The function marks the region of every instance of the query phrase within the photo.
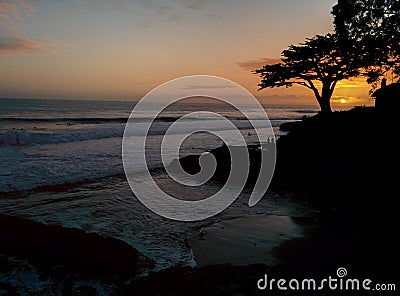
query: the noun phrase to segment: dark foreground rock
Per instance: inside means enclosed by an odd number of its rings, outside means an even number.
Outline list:
[[[221,183],[225,183],[227,181],[230,174],[231,164],[231,160],[230,149],[242,149],[244,148],[233,147],[229,147],[224,145],[209,152],[215,156],[217,162],[217,167],[212,179]],[[261,151],[259,145],[252,145],[247,147],[250,163],[250,169],[249,174],[247,177],[246,188],[253,188],[259,176]],[[200,172],[199,157],[198,155],[191,155],[178,159],[183,169],[187,172],[194,175]],[[270,143],[266,143],[263,145],[263,149],[275,149],[274,144]]]
[[[41,266],[47,266],[62,265],[73,270],[77,270],[97,274],[108,274],[112,275],[117,274],[130,277],[134,277],[143,268],[153,266],[154,262],[124,242],[113,238],[106,238],[94,233],[86,233],[82,230],[66,228],[55,225],[47,225],[15,217],[4,216],[0,215],[0,252],[3,254],[15,255],[27,258]]]
[[[229,265],[218,265],[201,268],[192,268],[188,267],[174,268],[151,274],[145,278],[136,281],[124,289],[124,294],[129,295],[253,295],[258,293],[257,288],[257,281],[267,273],[271,273],[271,269],[261,264],[240,267],[236,267]],[[280,272],[275,271],[274,274],[279,276]]]

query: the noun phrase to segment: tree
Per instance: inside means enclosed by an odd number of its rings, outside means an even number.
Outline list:
[[[342,80],[366,74],[362,70],[364,65],[362,64],[363,60],[355,51],[348,52],[340,47],[340,43],[337,34],[328,34],[323,36],[319,35],[312,38],[308,38],[305,42],[299,45],[290,45],[288,49],[283,51],[281,55],[281,62],[273,65],[265,65],[263,68],[253,71],[261,77],[260,90],[267,88],[282,87],[290,87],[294,85],[300,85],[309,88],[313,93],[320,107],[322,113],[331,113],[331,107],[330,101],[335,88],[338,82]]]
[[[335,31],[342,47],[349,51],[355,51],[363,53],[364,59],[364,64],[369,64],[366,69],[367,82],[373,84],[374,88],[382,77],[388,73],[392,74],[394,79],[400,77],[400,0],[338,0],[338,3],[333,7],[332,12],[334,19]]]
[[[261,77],[260,89],[279,87],[290,87],[294,85],[302,85],[312,90],[320,106],[322,114],[331,112],[330,100],[338,81],[362,76],[367,78],[367,82],[373,85],[373,90],[382,77],[388,73],[393,74],[393,78],[400,77],[400,0],[339,0],[332,10],[334,17],[335,32],[323,36],[319,35],[308,39],[300,45],[292,45],[282,52],[282,62],[272,65],[266,65],[262,68],[253,72]]]

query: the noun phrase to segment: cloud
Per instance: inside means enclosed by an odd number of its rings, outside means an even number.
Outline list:
[[[0,1],[0,25],[3,31],[5,29],[12,30],[16,30],[19,22],[21,22],[24,16],[31,16],[36,11],[33,7],[24,0],[15,0],[11,1]]]
[[[4,55],[21,54],[43,54],[54,55],[58,54],[61,50],[65,50],[71,48],[71,46],[65,42],[60,40],[52,40],[46,39],[36,40],[25,37],[17,33],[19,25],[23,23],[26,17],[32,17],[36,10],[25,0],[0,0],[0,29],[1,27],[0,36],[0,54]]]
[[[188,85],[190,86],[186,86],[182,87],[182,89],[191,90],[197,90],[218,89],[225,89],[234,88],[234,86],[230,85]]]
[[[194,10],[204,9],[207,5],[213,2],[212,0],[180,0],[179,2],[186,6],[188,8]]]
[[[225,19],[223,18],[225,17],[221,16],[211,13],[206,13],[208,14],[204,14],[203,16],[210,19],[215,20],[220,20]]]
[[[61,49],[67,49],[72,47],[63,41],[57,40],[46,40],[48,39],[40,40],[34,40],[15,34],[17,35],[10,36],[0,37],[0,54],[6,55],[19,54],[45,54],[54,55],[58,54]]]
[[[281,59],[267,58],[262,58],[262,59],[246,61],[244,62],[237,62],[236,64],[244,70],[250,70],[252,71],[261,68],[265,65],[269,65],[276,64],[281,62]]]
[[[223,19],[224,17],[211,12],[212,13],[206,13],[209,9],[209,5],[213,3],[213,0],[173,0],[169,1],[147,0],[124,1],[124,0],[103,1],[95,0],[87,0],[77,4],[76,8],[81,10],[82,6],[90,10],[103,11],[114,11],[126,14],[144,17],[149,13],[151,14],[148,22],[150,23],[156,19],[168,23],[180,24],[186,21],[194,20],[192,18],[188,18],[187,15],[193,16],[193,12],[198,16],[204,17],[215,21]]]
[[[362,101],[366,99],[364,98],[363,98],[352,96],[345,96],[335,95],[330,99],[334,102],[342,102],[340,101],[345,100],[347,102]]]
[[[220,20],[224,18],[223,16],[220,16],[213,13],[206,13],[207,8],[214,1],[210,0],[175,0],[171,1],[167,4],[150,0],[141,0],[142,5],[148,10],[156,13],[160,19],[166,22],[170,22],[179,23],[185,20],[189,20],[185,16],[182,11],[188,12],[192,15],[194,10],[199,16],[207,17],[210,20]],[[202,14],[197,13],[202,10],[206,12]]]
[[[306,94],[302,95],[298,94],[286,94],[282,95],[276,94],[272,94],[274,95],[257,95],[256,97],[260,102],[268,104],[268,103],[277,104],[302,104],[305,102],[316,102],[313,96],[308,95]]]
[[[184,18],[181,14],[177,13],[173,13],[171,14],[164,19],[166,21],[171,22],[178,23],[183,20],[184,20]]]
[[[133,82],[134,85],[144,86],[148,86],[153,87],[158,86],[162,84],[163,84],[163,82],[155,81],[136,81],[138,82]]]

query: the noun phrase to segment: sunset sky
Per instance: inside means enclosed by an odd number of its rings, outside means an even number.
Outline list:
[[[236,81],[267,103],[314,103],[310,90],[301,87],[256,91],[259,78],[250,71],[280,57],[280,52],[290,44],[302,42],[307,37],[332,31],[331,7],[335,4],[336,0],[252,0],[248,1],[230,0],[116,0],[112,1],[100,0],[58,0],[6,1],[0,0],[0,97],[99,99],[121,100],[138,99],[148,91],[166,81],[186,75],[206,74],[219,76]],[[359,82],[349,82],[339,85],[333,101],[354,104],[371,104],[368,93],[369,87]]]

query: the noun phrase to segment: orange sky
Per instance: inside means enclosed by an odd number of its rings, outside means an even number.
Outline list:
[[[266,102],[295,104],[314,103],[310,90],[299,87],[257,91],[258,77],[252,74],[251,70],[279,57],[282,50],[292,43],[297,43],[316,34],[324,34],[332,30],[331,7],[337,2],[333,0],[282,0],[276,1],[254,0],[247,1],[231,0],[148,0],[126,1],[122,0],[108,1],[32,1],[24,0],[6,1],[0,0],[0,97],[60,98],[117,100],[138,99],[149,90],[171,79],[187,75],[206,74],[224,77],[242,85]],[[347,104],[359,105],[372,103],[368,96],[369,87],[360,81],[354,81],[339,84],[333,98],[334,103],[345,100]]]

